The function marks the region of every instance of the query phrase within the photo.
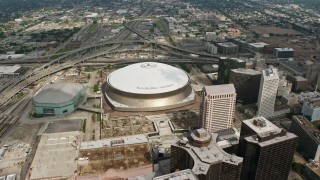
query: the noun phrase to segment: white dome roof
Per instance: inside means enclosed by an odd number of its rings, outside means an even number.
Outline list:
[[[182,88],[188,84],[189,78],[187,74],[182,70],[166,64],[151,62],[144,62],[131,65],[125,67],[115,71],[108,76],[108,82],[110,86],[121,91],[129,93],[140,94],[156,94],[170,92]]]

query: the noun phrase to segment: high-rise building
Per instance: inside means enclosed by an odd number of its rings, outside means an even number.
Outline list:
[[[278,71],[274,68],[272,69],[267,69],[262,71],[262,75],[261,77],[259,93],[258,100],[258,116],[263,116],[267,118],[272,117],[274,113],[275,100],[276,100],[277,93],[279,81]]]
[[[235,87],[237,95],[237,101],[243,103],[241,104],[246,104],[257,103],[259,91],[259,87],[261,78],[261,72],[250,69],[246,69],[240,68],[239,69],[235,69],[231,70],[230,77],[230,83],[233,83]]]
[[[295,134],[299,137],[299,143],[309,155],[312,159],[318,162],[320,161],[320,131],[307,119],[303,116],[293,116],[292,121],[290,128],[290,131]]]
[[[211,133],[226,133],[231,131],[233,119],[234,119],[234,115],[236,100],[236,92],[233,84],[227,84],[223,85],[205,86],[202,92],[202,100],[200,108],[200,126],[206,130]]]
[[[195,174],[194,174],[192,170],[188,169],[180,171],[179,171],[168,174],[167,174],[153,178],[153,180],[199,180]],[[139,179],[135,179],[133,180],[137,180]]]
[[[242,121],[240,136],[238,151],[238,156],[243,157],[243,163],[241,175],[241,179],[248,180],[284,180],[288,178],[289,173],[295,149],[298,142],[298,137],[292,133],[287,132],[283,129],[278,127],[263,117],[261,116],[255,118]]]
[[[201,180],[239,180],[241,171],[242,163],[243,159],[237,156],[226,153],[220,146],[218,146],[216,141],[218,134],[215,133],[211,134],[203,129],[199,129],[192,132],[190,136],[185,140],[181,140],[175,145],[171,145],[170,171],[172,172],[179,171],[187,169],[191,169],[196,176]]]
[[[218,80],[218,84],[228,84],[229,82],[231,69],[245,68],[246,64],[247,63],[243,60],[235,58],[220,57],[219,59]]]

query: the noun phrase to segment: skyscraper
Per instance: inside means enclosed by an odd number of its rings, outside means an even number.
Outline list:
[[[215,133],[211,134],[203,129],[199,129],[194,131],[193,131],[187,140],[181,140],[176,144],[171,146],[170,171],[173,172],[180,170],[191,169],[197,177],[201,180],[240,180],[240,176],[242,164],[242,158],[237,156],[226,153],[222,148],[217,145],[216,141],[218,134]]]
[[[257,116],[262,116],[266,118],[272,117],[274,113],[275,100],[276,100],[278,86],[279,82],[279,78],[277,70],[274,68],[270,69],[267,69],[262,71],[262,75],[261,77],[259,93],[258,100],[258,111]]]
[[[287,132],[281,128],[279,128],[269,121],[263,117],[260,116],[255,118],[243,121],[241,127],[240,139],[239,141],[238,156],[243,157],[243,163],[241,175],[241,179],[250,180],[282,180],[287,179],[290,170],[293,157],[296,146],[298,142],[298,137],[291,133]]]
[[[242,103],[243,104],[248,104],[257,103],[259,91],[259,87],[261,78],[261,72],[250,69],[246,69],[240,68],[239,69],[235,69],[231,70],[230,77],[230,83],[233,83],[235,87],[237,95],[237,101]]]
[[[229,82],[231,69],[245,68],[246,64],[247,63],[243,60],[235,58],[220,57],[219,59],[218,78],[218,84],[228,84]]]
[[[200,126],[206,130],[211,133],[221,133],[230,132],[232,127],[231,128],[234,115],[236,99],[236,92],[233,84],[226,84],[227,85],[204,86],[202,93],[202,100],[200,108]]]

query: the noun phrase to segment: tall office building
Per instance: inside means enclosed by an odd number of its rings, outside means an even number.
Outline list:
[[[219,64],[218,62],[219,67],[218,72],[218,84],[228,84],[229,82],[231,69],[245,68],[246,64],[247,63],[243,60],[235,58],[221,57],[219,59]]]
[[[239,69],[235,69],[231,70],[230,77],[230,83],[233,83],[235,87],[237,95],[237,101],[242,103],[243,104],[248,104],[257,103],[259,91],[259,87],[261,78],[261,72],[250,69],[246,69],[240,68]]]
[[[283,129],[278,127],[263,117],[261,116],[255,118],[243,121],[241,127],[240,137],[238,151],[238,156],[243,157],[243,163],[241,175],[241,179],[250,180],[283,180],[288,178],[289,173],[295,149],[298,142],[298,137],[292,133],[287,132]]]
[[[217,143],[216,141],[218,134],[215,133],[211,134],[203,129],[199,129],[194,131],[193,131],[187,140],[181,140],[176,144],[171,146],[170,171],[172,172],[179,171],[187,169],[191,169],[196,176],[201,180],[240,180],[240,176],[243,158],[237,156],[229,154],[222,149]]]
[[[307,119],[303,116],[293,116],[290,128],[290,131],[295,134],[299,137],[299,145],[301,145],[311,158],[317,162],[319,162],[320,160],[320,131]]]
[[[258,111],[257,115],[259,116],[263,116],[266,118],[272,117],[274,113],[275,100],[276,100],[277,93],[279,81],[278,71],[274,68],[271,69],[267,69],[262,71],[262,75],[261,77],[259,93],[258,100]]]
[[[236,100],[236,92],[233,84],[228,84],[224,85],[204,86],[202,93],[202,100],[200,108],[200,126],[206,130],[211,133],[227,133],[231,131],[233,119],[234,119],[234,115]]]

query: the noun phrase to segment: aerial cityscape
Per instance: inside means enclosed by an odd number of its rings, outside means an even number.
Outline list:
[[[223,180],[320,180],[320,0],[98,0],[0,0],[0,180]]]

